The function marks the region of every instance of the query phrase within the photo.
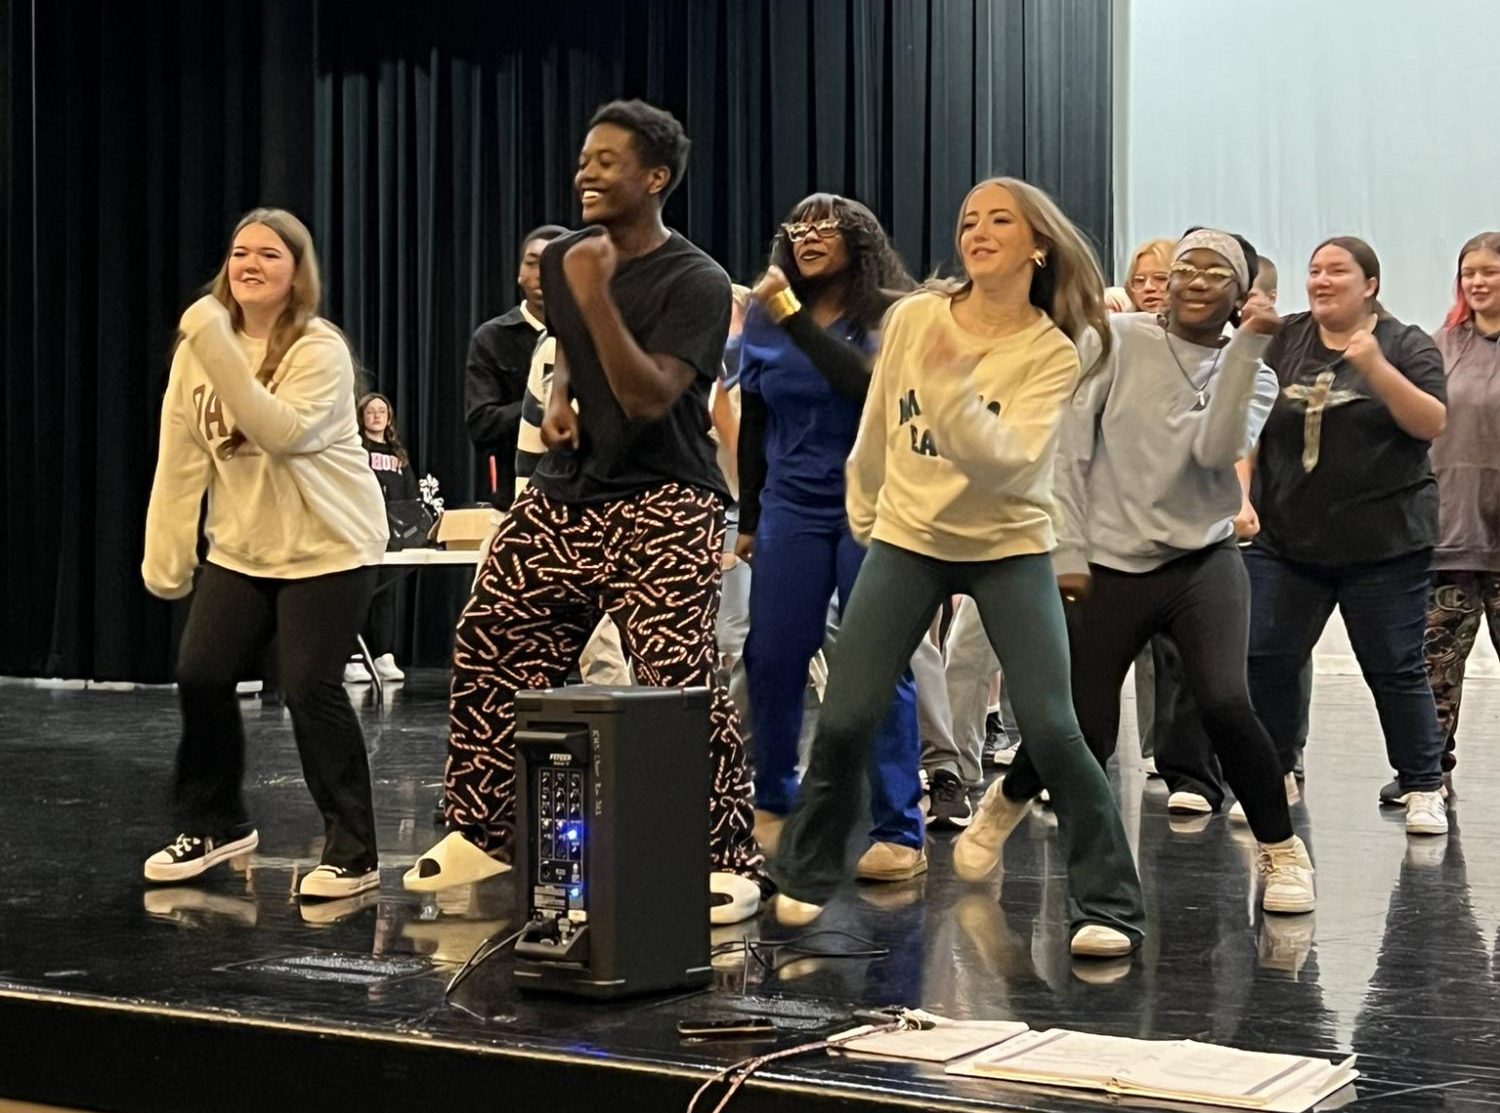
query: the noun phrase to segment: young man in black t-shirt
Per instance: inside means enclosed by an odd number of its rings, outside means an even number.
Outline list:
[[[685,169],[688,141],[672,115],[638,101],[610,103],[594,114],[575,177],[587,229],[553,240],[540,260],[549,330],[557,342],[554,377],[541,430],[547,453],[501,527],[456,630],[444,808],[451,834],[407,873],[407,888],[430,891],[492,875],[511,854],[514,840],[514,693],[562,684],[602,612],[613,617],[638,683],[657,686],[711,686],[711,853],[716,891],[728,896],[714,911],[718,921],[750,915],[758,905],[763,862],[752,832],[751,779],[734,709],[715,678],[717,610],[727,488],[709,436],[708,393],[720,369],[732,303],[729,279],[717,263],[661,222],[661,206]]]

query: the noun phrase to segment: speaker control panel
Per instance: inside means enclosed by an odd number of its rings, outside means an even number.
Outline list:
[[[534,843],[536,856],[532,902],[536,915],[579,923],[587,921],[584,850],[586,843],[586,772],[580,767],[542,766],[535,769],[532,784],[535,795],[530,813],[535,817]]]

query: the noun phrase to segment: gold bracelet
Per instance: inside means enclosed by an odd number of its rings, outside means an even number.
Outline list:
[[[801,310],[801,303],[789,287],[781,290],[766,300],[765,308],[773,323],[780,324],[788,318]]]

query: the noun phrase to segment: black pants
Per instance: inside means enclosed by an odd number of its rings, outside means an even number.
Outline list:
[[[1224,803],[1225,793],[1220,767],[1200,714],[1184,678],[1180,652],[1170,638],[1163,634],[1152,638],[1151,645],[1154,668],[1155,760],[1158,771],[1171,792],[1186,791],[1204,796],[1216,810]],[[1297,728],[1295,751],[1299,758],[1306,744],[1309,728],[1313,669],[1310,657],[1298,677],[1300,713]]]
[[[1255,715],[1250,698],[1246,666],[1250,604],[1248,575],[1234,544],[1226,543],[1184,556],[1148,573],[1129,574],[1094,565],[1092,593],[1072,609],[1070,632],[1074,702],[1085,739],[1102,765],[1114,751],[1119,724],[1121,688],[1132,661],[1155,633],[1165,632],[1180,649],[1184,678],[1200,709],[1202,720],[1228,782],[1242,804],[1258,842],[1284,842],[1292,833],[1279,762],[1271,739]],[[1023,745],[1006,780],[1025,788],[1040,788]]]
[[[280,687],[290,714],[306,783],[325,820],[324,863],[358,869],[373,868],[377,858],[370,774],[360,725],[341,683],[344,663],[366,616],[378,569],[370,567],[301,580],[255,579],[209,563],[198,580],[179,653],[178,682],[183,721],[174,788],[174,809],[179,830],[196,834],[216,834],[250,822],[242,794],[245,736],[235,691],[236,680],[255,662],[273,635],[279,635]]]
[[[373,658],[397,653],[399,617],[403,609],[405,587],[404,580],[411,568],[380,568],[375,592],[371,600],[363,633],[367,645]]]

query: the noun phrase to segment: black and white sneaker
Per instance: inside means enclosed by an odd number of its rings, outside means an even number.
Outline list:
[[[258,846],[258,832],[254,827],[247,825],[220,835],[200,835],[181,833],[169,844],[150,856],[145,862],[143,871],[146,880],[157,883],[179,882],[199,876],[214,866],[238,855],[252,851]]]
[[[302,878],[298,891],[300,896],[304,898],[331,900],[349,898],[368,891],[378,889],[381,882],[378,867],[344,867],[325,864],[320,864]]]
[[[969,826],[973,818],[973,812],[967,790],[961,779],[949,769],[938,769],[931,774],[930,802],[927,817],[931,826],[963,829]]]

